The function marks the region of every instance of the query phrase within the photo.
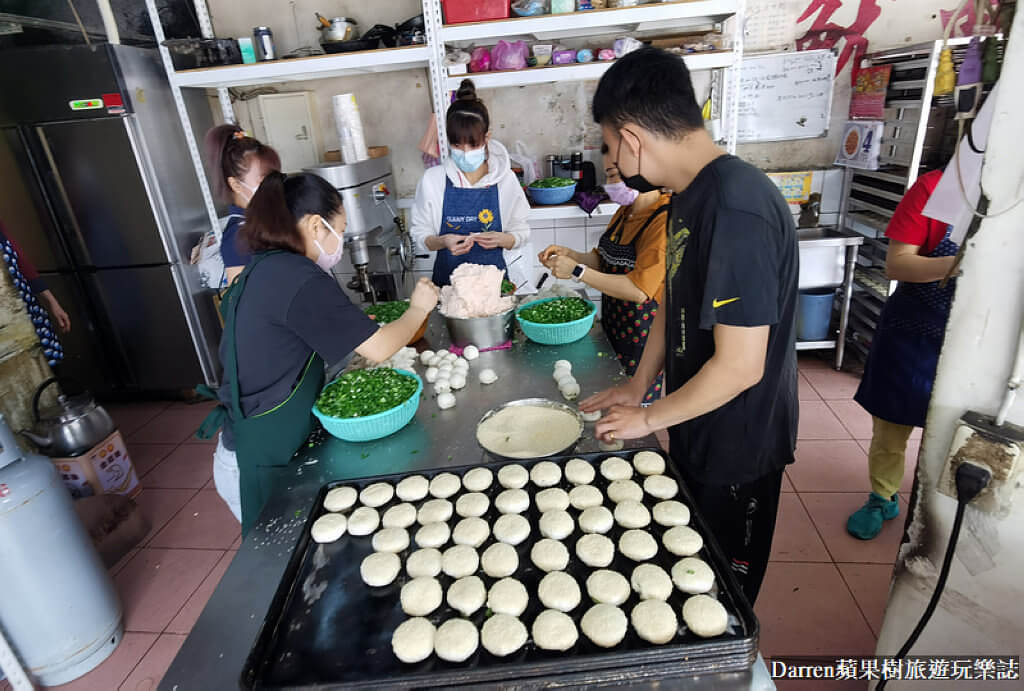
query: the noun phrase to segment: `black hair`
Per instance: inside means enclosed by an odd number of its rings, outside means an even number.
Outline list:
[[[478,98],[475,85],[471,79],[463,79],[456,93],[456,100],[449,106],[446,116],[446,125],[448,140],[451,145],[468,145],[478,147],[483,145],[490,126],[489,113],[483,101]]]
[[[595,122],[618,129],[632,122],[654,133],[669,138],[678,138],[691,131],[704,127],[702,108],[697,102],[688,68],[681,57],[657,48],[646,47],[630,53],[616,61],[605,73],[600,80],[593,99],[592,112]]]
[[[343,201],[338,191],[322,178],[314,174],[305,173],[288,176],[275,170],[266,177],[253,196],[246,211],[246,221],[239,231],[246,246],[253,252],[281,249],[304,255],[305,244],[298,228],[299,221],[307,215],[313,214],[329,219],[343,210]]]
[[[281,166],[279,155],[274,149],[251,137],[246,136],[244,130],[234,124],[223,124],[210,129],[206,134],[204,140],[205,157],[208,163],[214,196],[230,203],[232,199],[228,181],[230,177],[240,178],[258,161],[265,170],[279,170]]]

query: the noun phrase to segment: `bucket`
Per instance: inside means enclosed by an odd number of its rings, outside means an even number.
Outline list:
[[[797,340],[802,341],[822,341],[828,339],[835,291],[833,288],[818,288],[799,291],[799,298],[797,326]]]

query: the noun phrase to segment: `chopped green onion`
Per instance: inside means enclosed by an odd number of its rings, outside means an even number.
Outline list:
[[[593,309],[592,304],[580,298],[574,297],[558,298],[526,307],[519,312],[519,317],[526,321],[539,324],[560,324],[575,321],[589,316]]]
[[[338,418],[349,418],[364,417],[392,409],[408,400],[418,388],[418,383],[414,378],[401,374],[390,368],[379,368],[371,370],[357,370],[343,374],[324,389],[317,401],[316,406],[323,414]]]

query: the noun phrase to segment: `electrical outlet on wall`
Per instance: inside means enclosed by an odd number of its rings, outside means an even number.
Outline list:
[[[956,470],[965,460],[981,464],[990,469],[992,476],[988,486],[971,502],[971,506],[1000,517],[1008,515],[1012,503],[1013,495],[1018,486],[1022,452],[1024,452],[1024,428],[1008,423],[997,427],[991,417],[970,411],[962,417],[955,433],[943,472],[937,487],[938,491],[955,499],[957,495],[955,483]]]

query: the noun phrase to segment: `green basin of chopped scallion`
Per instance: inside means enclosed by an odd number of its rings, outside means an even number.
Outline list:
[[[560,324],[575,321],[589,316],[594,307],[590,303],[580,298],[572,297],[554,299],[525,307],[518,313],[521,319],[530,322],[540,324]]]
[[[343,374],[326,387],[317,400],[316,407],[325,415],[337,418],[352,418],[363,417],[380,413],[393,409],[408,400],[418,389],[418,381],[391,368],[378,368],[371,370],[356,370]]]

